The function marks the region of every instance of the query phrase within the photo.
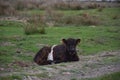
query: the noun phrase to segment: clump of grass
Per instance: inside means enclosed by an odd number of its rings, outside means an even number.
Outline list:
[[[45,27],[43,25],[40,29],[40,33],[43,34],[47,33],[45,31]]]
[[[115,15],[112,17],[115,21],[115,19],[119,19],[119,16],[117,15]]]
[[[100,24],[100,21],[98,17],[96,16],[91,16],[91,15],[87,13],[83,13],[82,15],[82,19],[81,22],[85,25],[96,25]]]
[[[28,24],[27,24],[24,29],[25,30],[25,34],[30,35],[28,34],[39,33],[39,31],[34,25]]]
[[[103,7],[99,7],[98,10],[100,12],[104,11],[103,10]]]
[[[45,27],[43,26],[38,26],[40,25],[36,26],[33,24],[27,24],[24,29],[26,35],[27,34],[28,35],[37,33],[44,34],[45,34]]]
[[[29,19],[27,24],[26,25],[24,29],[25,33],[25,34],[29,35],[30,34],[40,33],[41,34],[45,34],[45,24],[42,18],[42,16],[38,15],[39,16],[34,16]]]

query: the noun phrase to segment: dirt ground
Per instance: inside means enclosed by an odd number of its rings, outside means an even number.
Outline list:
[[[119,72],[120,70],[120,51],[104,51],[106,52],[99,53],[95,55],[82,56],[82,55],[79,56],[80,60],[81,61],[75,62],[64,63],[48,65],[40,66],[32,62],[30,64],[26,64],[21,62],[15,62],[14,64],[18,65],[21,67],[17,68],[14,68],[5,72],[4,73],[4,68],[1,74],[0,75],[1,76],[17,75],[21,75],[23,80],[67,80],[76,79],[87,78],[91,78],[101,76],[107,74],[109,74],[115,72]],[[19,65],[23,65],[25,66],[21,66]]]

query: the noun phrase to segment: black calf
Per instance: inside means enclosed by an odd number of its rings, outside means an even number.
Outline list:
[[[79,59],[79,58],[77,54],[76,47],[79,42],[80,44],[80,39],[76,39],[70,38],[68,39],[62,39],[62,43],[64,44],[59,45],[55,45],[57,46],[53,47],[53,53],[52,52],[53,56],[53,59],[52,60],[48,60],[48,56],[51,52],[51,49],[52,47],[44,47],[38,52],[34,58],[34,61],[38,64],[40,65],[51,64],[52,62],[57,63],[63,62],[78,61]]]

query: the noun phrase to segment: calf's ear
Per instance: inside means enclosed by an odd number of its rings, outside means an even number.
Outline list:
[[[66,39],[62,39],[62,43],[65,44],[67,43]]]
[[[76,42],[77,44],[80,43],[81,39],[76,39]]]

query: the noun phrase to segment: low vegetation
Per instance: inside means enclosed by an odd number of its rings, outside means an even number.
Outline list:
[[[0,37],[0,42],[1,48],[0,46],[1,56],[0,61],[6,63],[8,63],[14,60],[13,57],[10,56],[14,55],[16,57],[15,59],[19,60],[19,58],[16,56],[19,55],[20,59],[26,60],[28,60],[26,61],[32,60],[34,54],[30,55],[29,56],[28,58],[24,57],[27,55],[21,53],[31,52],[36,53],[39,49],[45,45],[49,45],[60,44],[60,40],[63,38],[73,37],[76,38],[81,38],[82,41],[81,42],[78,47],[79,51],[79,54],[85,55],[94,54],[100,51],[115,50],[119,50],[119,46],[120,42],[119,43],[120,38],[119,36],[120,32],[120,28],[117,26],[111,26],[107,27],[101,26],[83,26],[75,27],[77,26],[65,27],[46,27],[46,34],[41,35],[39,34],[32,35],[26,36],[24,33],[24,25],[21,24],[23,23],[13,22],[5,21],[1,21],[0,32],[1,36]],[[8,25],[2,25],[2,23],[8,23]],[[19,52],[20,53],[22,54],[20,58]],[[64,32],[64,36],[63,34]]]
[[[40,18],[43,16],[38,15],[40,16],[33,16],[30,18],[29,19],[28,21],[27,19],[27,23],[26,23],[24,28],[25,34],[29,35],[30,34],[40,33],[41,34],[45,34],[45,21],[42,19]]]
[[[99,9],[83,10],[58,10],[46,9],[46,11],[36,10],[29,10],[28,12],[24,11],[21,12],[21,14],[26,14],[31,16],[41,14],[42,16],[43,14],[46,20],[45,22],[48,26],[52,26],[50,25],[55,26],[89,26],[94,25],[101,26],[99,25],[104,26],[119,26],[120,17],[119,12],[119,8],[97,8]]]
[[[43,6],[44,0],[43,2],[33,3],[32,1],[26,0],[24,4],[23,1],[25,0],[17,0],[16,3],[10,0],[9,2],[4,3],[4,0],[0,0],[0,17],[3,18],[3,14],[5,16],[17,15],[19,19],[11,21],[9,20],[0,19],[0,67],[0,71],[4,73],[7,72],[12,72],[16,70],[22,70],[24,66],[25,67],[31,65],[33,65],[31,69],[35,67],[36,67],[33,62],[33,58],[37,51],[44,46],[47,45],[61,44],[60,42],[62,38],[70,38],[68,37],[76,38],[80,38],[81,40],[80,44],[78,45],[77,50],[79,55],[90,55],[95,54],[99,52],[106,51],[113,51],[120,50],[120,36],[119,38],[120,30],[120,23],[119,25],[120,19],[119,10],[120,8],[114,8],[117,7],[111,8],[105,8],[106,6],[97,3],[87,4],[84,6],[77,3],[66,4],[62,2],[58,3],[60,4],[55,4],[49,8],[46,8],[44,4]],[[120,75],[119,71],[118,73],[115,73],[96,78],[84,79],[82,80],[116,80],[120,78],[118,75]],[[7,80],[7,79],[11,80],[15,79],[22,80],[21,75],[23,78],[23,74],[19,75],[13,75],[4,77],[0,77],[0,80]],[[112,61],[117,62],[119,59],[120,61],[119,57],[111,58],[113,57],[105,59],[104,58],[104,63],[108,64],[112,62]],[[35,76],[42,77],[48,77],[45,72],[40,74],[39,74]],[[23,18],[27,18],[24,23],[17,21]],[[74,78],[70,80],[76,80],[76,78]],[[64,63],[60,65],[64,66]],[[25,6],[25,3],[29,3],[27,4]],[[107,7],[110,6],[109,4]],[[15,3],[15,5],[12,4]],[[42,68],[44,67],[39,67]]]

